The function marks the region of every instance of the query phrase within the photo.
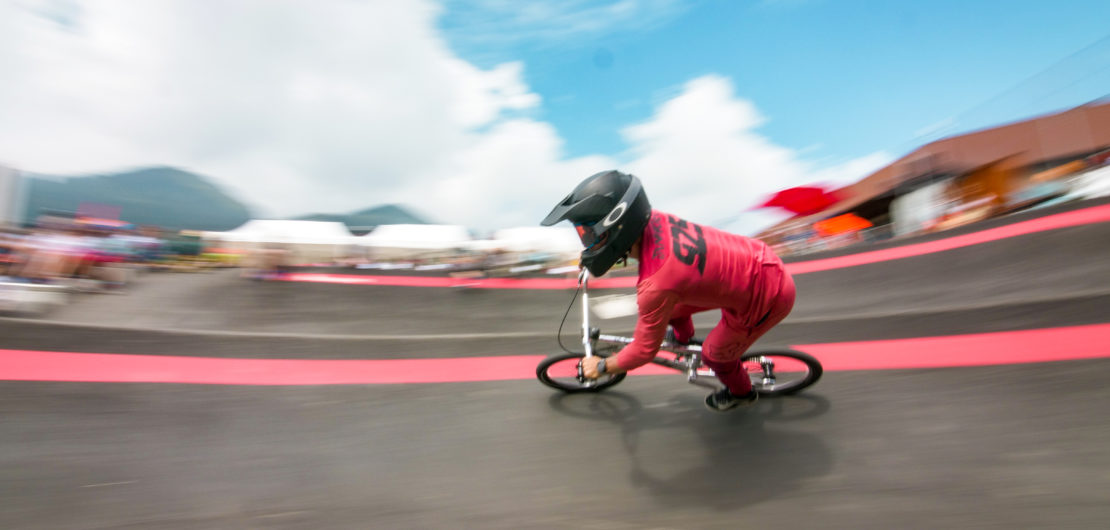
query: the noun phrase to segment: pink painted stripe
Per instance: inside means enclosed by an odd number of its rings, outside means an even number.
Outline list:
[[[856,266],[929,254],[1049,230],[1110,221],[1110,204],[1057,214],[963,235],[940,240],[832,258],[786,264],[787,270],[796,275]],[[461,287],[487,289],[536,289],[540,290],[571,289],[576,288],[577,280],[572,278],[482,278],[476,279],[404,276],[372,276],[333,274],[295,273],[282,277],[285,281],[364,285],[423,287]],[[634,288],[638,279],[634,276],[592,279],[590,285],[596,288]]]
[[[433,359],[365,360],[292,360],[242,359],[7,350],[0,350],[0,380],[135,383],[170,383],[236,385],[332,385],[467,382],[530,379],[543,355]],[[941,337],[803,345],[799,347],[820,359],[826,370],[874,370],[971,366],[1072,360],[1110,357],[1110,324]],[[675,373],[661,367],[650,365],[637,370],[637,374]]]
[[[1093,325],[1016,331],[906,339],[800,345],[798,349],[809,352],[819,359],[827,370],[875,370],[949,367],[1028,363],[1110,357],[1110,324]]]
[[[900,259],[949,250],[1044,231],[1095,223],[1110,221],[1110,204],[1057,214],[963,235],[940,240],[831,258],[788,264],[787,269],[793,274],[802,274]]]
[[[308,273],[292,273],[280,278],[286,281],[328,283],[356,285],[402,286],[411,287],[460,287],[486,289],[530,289],[543,290],[572,289],[577,286],[577,279],[565,278],[476,278],[472,279],[443,277],[397,276],[376,276]],[[590,279],[591,288],[626,288],[635,286],[637,278],[633,276]]]
[[[356,384],[434,383],[522,379],[533,373],[542,356],[479,357],[446,359],[355,360],[261,359],[219,358],[56,352],[16,350],[0,350],[0,380],[96,382],[161,383],[249,385],[333,385]]]

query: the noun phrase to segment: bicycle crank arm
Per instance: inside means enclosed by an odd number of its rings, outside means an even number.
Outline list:
[[[705,387],[714,390],[719,390],[720,386],[706,379],[698,378],[697,374],[696,373],[688,375],[688,383],[699,386]]]

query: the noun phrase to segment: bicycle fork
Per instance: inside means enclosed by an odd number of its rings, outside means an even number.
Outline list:
[[[589,318],[589,307],[588,282],[589,270],[582,267],[579,277],[579,281],[582,291],[581,302],[582,300],[582,342],[586,358],[593,357],[593,340],[591,336],[591,332]]]
[[[589,319],[588,270],[584,266],[579,273],[579,282],[582,292],[582,343],[584,350],[585,358],[589,358],[594,356],[593,339],[591,332]],[[589,380],[585,378],[581,360],[577,367],[577,380],[586,387],[591,387],[597,384],[597,380]]]

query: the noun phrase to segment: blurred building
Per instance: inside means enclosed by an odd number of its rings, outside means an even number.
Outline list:
[[[943,229],[1032,207],[1069,196],[1080,177],[1106,165],[1110,146],[1110,100],[1101,100],[1062,112],[937,140],[921,147],[859,181],[838,191],[845,198],[817,213],[788,219],[765,230],[756,236],[783,249],[785,253],[811,252],[858,242],[880,240]],[[823,221],[846,215],[861,218],[866,229],[841,233],[824,233],[817,229]]]
[[[0,166],[0,227],[21,225],[24,213],[25,192],[20,172],[8,167]]]

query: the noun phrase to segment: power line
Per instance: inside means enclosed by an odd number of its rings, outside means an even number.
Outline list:
[[[1090,44],[1065,56],[1046,67],[1034,73],[996,94],[960,112],[949,119],[944,126],[924,134],[919,134],[899,147],[898,152],[927,143],[926,139],[930,137],[940,138],[953,131],[966,119],[1024,88],[1029,86],[1065,65],[1105,46],[1108,52],[1108,56],[1102,66],[1065,86],[1038,97],[1027,104],[1031,106],[1044,101],[1052,96],[1077,85],[1085,80],[1110,69],[1110,32]],[[1110,94],[1109,90],[1073,106],[1077,106],[1090,103],[1106,97]],[[1025,114],[1036,114],[1034,110]]]

